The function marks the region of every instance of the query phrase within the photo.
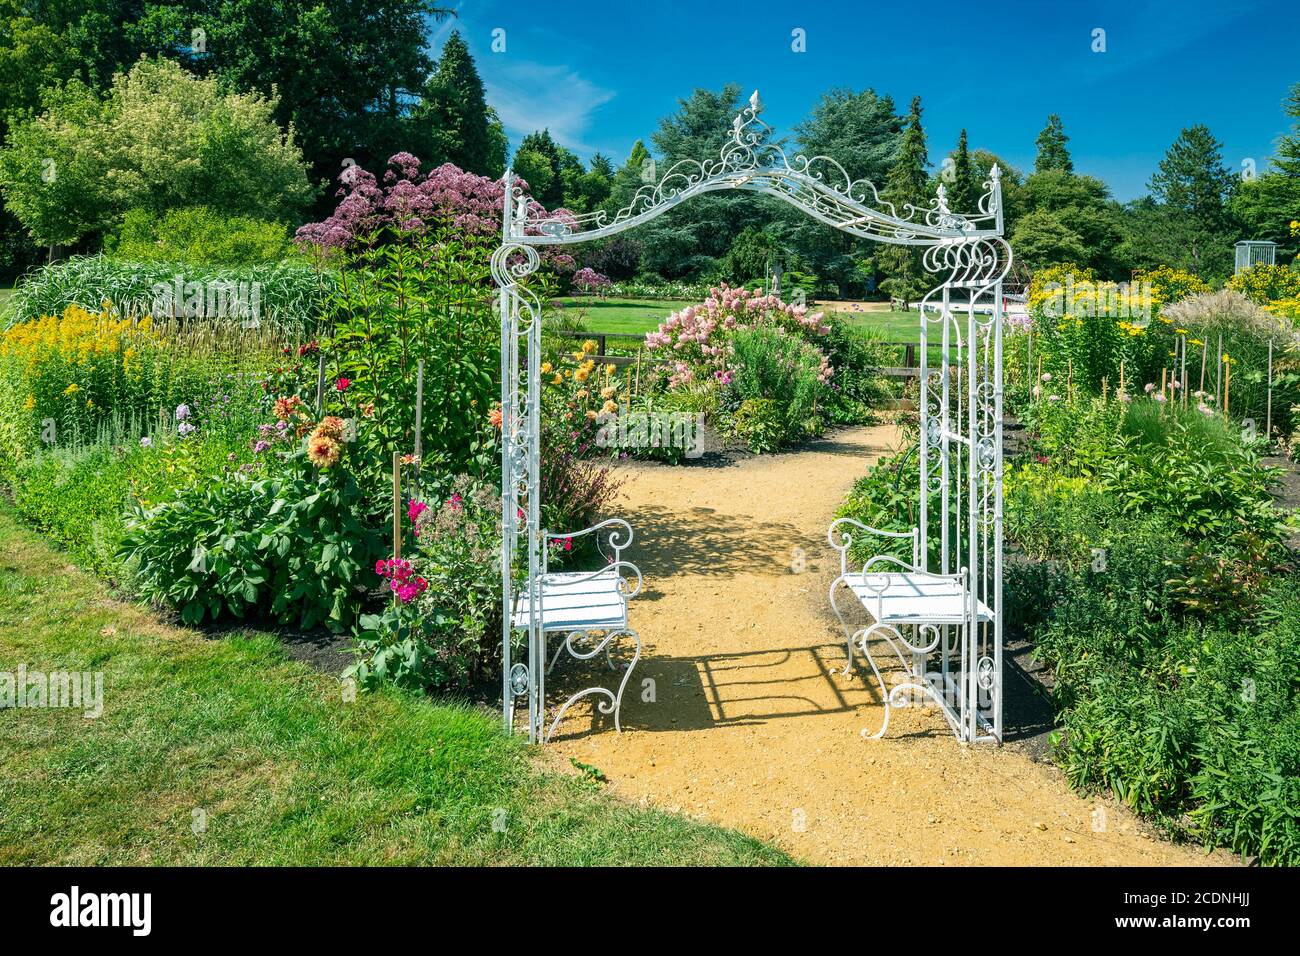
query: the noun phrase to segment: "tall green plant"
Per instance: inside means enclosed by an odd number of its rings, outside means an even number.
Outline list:
[[[499,321],[494,310],[490,266],[491,240],[467,235],[448,226],[418,233],[376,235],[360,249],[349,253],[340,268],[337,288],[325,306],[334,330],[328,346],[337,374],[357,405],[373,405],[374,421],[370,440],[386,451],[412,452],[415,445],[416,391],[419,362],[423,360],[422,446],[426,456],[443,456],[456,465],[465,465],[473,454],[475,439],[496,395],[499,372]]]

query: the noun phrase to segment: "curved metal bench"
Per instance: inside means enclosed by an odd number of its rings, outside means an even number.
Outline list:
[[[574,533],[543,531],[544,542],[594,535],[598,550],[606,560],[606,566],[591,572],[549,572],[549,547],[543,547],[543,567],[538,581],[540,622],[543,640],[555,633],[566,635],[549,660],[545,646],[542,655],[548,676],[565,650],[576,660],[589,660],[604,652],[607,665],[617,673],[620,665],[614,662],[613,651],[621,639],[629,636],[634,643],[634,653],[615,689],[599,686],[588,687],[570,696],[558,709],[543,740],[548,742],[569,706],[587,695],[601,695],[608,699],[595,705],[601,714],[613,714],[616,730],[621,733],[621,705],[623,693],[642,652],[639,634],[628,626],[628,601],[642,590],[643,578],[637,566],[621,557],[634,538],[631,526],[622,519],[609,519]],[[531,588],[526,588],[516,596],[512,610],[512,627],[527,630],[533,609]],[[614,528],[606,537],[607,550],[600,540],[600,530]]]
[[[887,732],[892,707],[902,706],[907,694],[934,699],[955,733],[961,737],[958,710],[945,697],[945,693],[964,693],[964,688],[948,686],[948,674],[929,674],[926,664],[929,653],[941,648],[945,658],[955,650],[945,642],[949,628],[957,631],[956,647],[963,647],[962,632],[970,623],[992,623],[993,611],[970,592],[967,568],[946,575],[922,570],[919,528],[906,532],[892,532],[874,528],[851,518],[840,518],[828,528],[828,541],[840,554],[840,573],[829,588],[829,601],[845,635],[849,670],[855,666],[854,645],[867,661],[881,691],[884,718],[880,729],[869,737],[876,740]],[[877,537],[912,540],[911,564],[891,555],[876,555],[866,560],[860,570],[849,567],[848,554],[854,539],[850,527]],[[907,677],[890,688],[872,656],[869,641],[880,636],[897,657]],[[855,628],[846,621],[835,595],[842,584],[873,619],[868,626]],[[904,627],[914,627],[914,641],[904,636]]]

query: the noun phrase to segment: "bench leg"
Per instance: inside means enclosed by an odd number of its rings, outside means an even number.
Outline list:
[[[607,698],[596,704],[596,709],[603,714],[613,714],[617,733],[621,731],[621,701],[632,672],[639,660],[641,652],[641,642],[637,632],[629,628],[609,632],[592,647],[584,651],[574,646],[574,637],[588,637],[588,632],[573,632],[568,635],[556,653],[557,658],[561,649],[567,649],[571,655],[580,660],[588,660],[604,652],[608,663],[613,666],[610,654],[614,641],[623,636],[631,637],[635,646],[633,657],[626,667],[616,691],[609,688],[596,686],[586,688],[569,697],[557,711],[543,742],[549,742],[563,716],[570,706],[584,697],[591,695]]]

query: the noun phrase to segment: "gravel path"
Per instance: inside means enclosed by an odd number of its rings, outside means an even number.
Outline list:
[[[1081,798],[1070,791],[1059,771],[1012,747],[962,746],[952,738],[941,715],[930,709],[898,709],[884,740],[862,739],[880,726],[879,693],[858,674],[844,675],[844,649],[825,596],[836,569],[825,530],[855,478],[898,442],[892,425],[844,430],[799,452],[675,468],[651,464],[627,465],[623,512],[638,534],[629,556],[645,573],[646,591],[631,603],[631,622],[644,641],[644,653],[624,698],[622,735],[581,704],[558,729],[550,753],[600,768],[619,795],[738,828],[779,845],[802,859],[821,864],[1180,865],[1233,862],[1233,857],[1165,843],[1111,800]],[[560,663],[549,684],[554,694],[586,686],[575,666]]]

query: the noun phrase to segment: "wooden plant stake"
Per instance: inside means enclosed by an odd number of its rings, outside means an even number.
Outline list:
[[[323,415],[323,403],[325,376],[325,356],[323,352],[318,356],[318,372],[315,407],[318,417]]]
[[[1188,394],[1187,383],[1187,357],[1186,353],[1187,339],[1187,335],[1180,336],[1180,367],[1179,380],[1182,403],[1184,410],[1187,406],[1187,398]]]
[[[1224,375],[1223,396],[1223,410],[1226,418],[1229,412],[1229,396],[1231,372],[1231,367],[1225,355],[1223,362]]]
[[[415,462],[415,487],[418,494],[421,474],[422,456],[422,417],[424,374],[425,360],[420,358],[417,365],[417,372],[415,418],[414,428],[415,432],[414,448]]]
[[[1273,386],[1272,378],[1273,372],[1273,340],[1271,337],[1269,341],[1267,376],[1266,421],[1266,441],[1271,442],[1271,413]]]
[[[1208,351],[1208,342],[1202,342],[1202,359],[1199,385],[1199,389],[1202,393],[1202,402],[1204,398],[1205,381]]]
[[[1222,333],[1220,332],[1218,336],[1218,345],[1216,353],[1216,398],[1222,405],[1223,383],[1223,350]]]
[[[401,556],[401,457],[399,452],[393,452],[393,557],[398,560]]]

